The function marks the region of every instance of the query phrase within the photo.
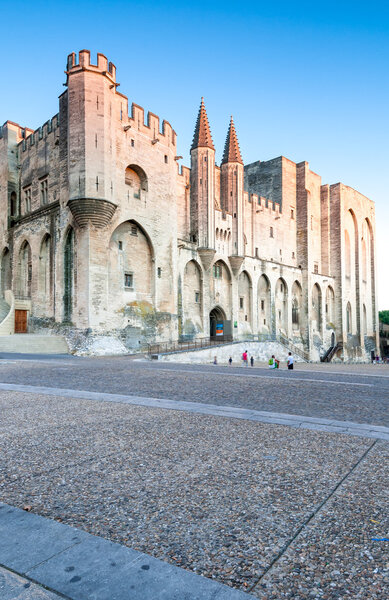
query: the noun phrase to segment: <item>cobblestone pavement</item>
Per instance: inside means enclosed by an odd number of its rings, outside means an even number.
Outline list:
[[[381,441],[183,412],[16,392],[0,392],[0,500],[19,507],[30,505],[33,512],[67,523],[251,593],[258,598],[383,599],[388,582],[387,541],[388,534],[387,497],[389,443]],[[121,358],[80,362],[72,359],[54,364],[28,363],[2,364],[0,380],[86,389],[101,385],[106,392],[143,393],[148,380],[147,395],[189,399],[191,386],[194,398],[206,402],[212,386],[219,401],[242,403],[258,397],[257,388],[264,386],[282,402],[282,392],[291,405],[290,382],[268,380],[268,371],[257,370],[260,378],[239,377],[240,368],[225,377],[201,366],[196,374],[135,363]],[[307,401],[296,405],[301,415],[306,407],[316,410],[316,404],[309,401],[315,389],[322,403],[335,392],[341,417],[354,416],[352,406],[359,406],[358,418],[380,419],[387,379],[333,374],[308,372],[276,375],[345,381],[346,385],[294,382],[294,393]],[[369,411],[364,411],[367,389],[372,398]],[[374,382],[373,388],[349,384]]]
[[[292,373],[285,370],[273,371],[263,368],[241,368],[206,365],[184,365],[132,360],[128,357],[82,359],[70,357],[61,360],[33,361],[0,361],[0,382],[35,385],[172,399],[242,407],[252,409],[319,417],[389,426],[389,366],[363,365],[298,365]]]

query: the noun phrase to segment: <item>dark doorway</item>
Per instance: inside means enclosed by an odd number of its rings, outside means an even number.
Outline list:
[[[213,340],[222,342],[223,341],[228,341],[232,339],[231,328],[231,321],[227,320],[224,311],[219,307],[215,307],[210,313],[210,338]]]

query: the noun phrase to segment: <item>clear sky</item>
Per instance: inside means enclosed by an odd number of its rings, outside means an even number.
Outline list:
[[[0,123],[8,119],[35,129],[58,111],[57,96],[62,92],[67,53],[90,48],[94,61],[97,51],[102,52],[116,65],[120,91],[133,101],[170,122],[178,134],[178,152],[189,166],[189,150],[200,100],[204,96],[219,161],[221,157],[230,115],[234,115],[244,163],[273,158],[282,154],[297,162],[307,160],[313,170],[321,175],[323,183],[343,182],[376,201],[379,301],[379,309],[389,309],[389,205],[387,180],[389,173],[388,139],[389,135],[389,3],[348,1],[300,2],[212,2],[108,1],[27,2],[7,3],[3,0],[1,14]]]

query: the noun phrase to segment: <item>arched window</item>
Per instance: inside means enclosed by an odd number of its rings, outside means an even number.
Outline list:
[[[125,184],[131,188],[134,198],[140,198],[141,191],[148,191],[148,183],[146,174],[142,168],[137,165],[130,164],[125,171]]]

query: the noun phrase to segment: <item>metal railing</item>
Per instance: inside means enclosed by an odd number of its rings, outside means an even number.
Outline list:
[[[148,344],[147,351],[148,355],[171,353],[192,350],[201,349],[230,343],[234,340],[231,335],[225,335],[218,338],[200,338],[192,340],[182,341],[178,341],[162,342],[154,344]]]
[[[331,346],[320,360],[322,361],[320,362],[330,362],[334,355],[343,347],[343,343],[342,342],[338,342],[335,346]]]
[[[200,338],[186,341],[164,342],[153,344],[148,344],[147,352],[149,356],[154,355],[202,349],[234,343],[233,344],[253,341],[260,342],[276,342],[280,343],[294,354],[306,361],[309,361],[309,353],[297,347],[286,338],[280,335],[262,334],[247,336],[247,339],[233,340],[233,335],[225,335],[219,338]]]

